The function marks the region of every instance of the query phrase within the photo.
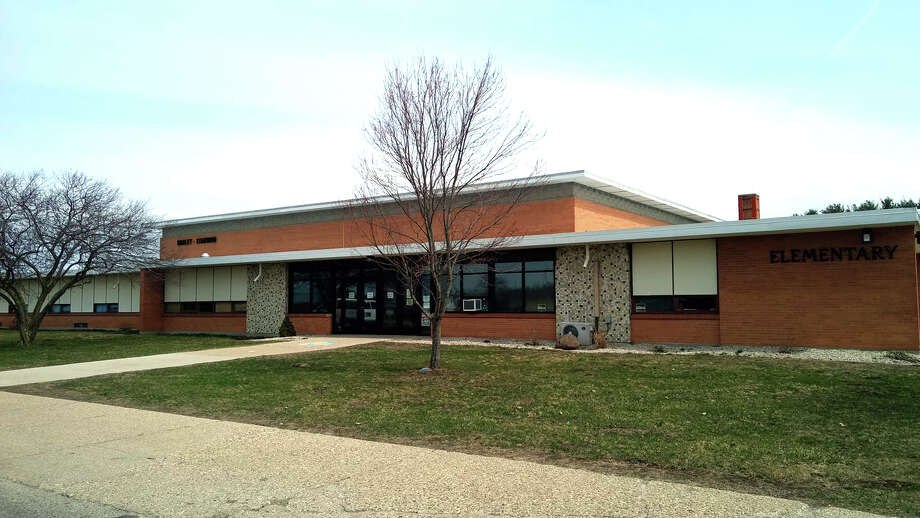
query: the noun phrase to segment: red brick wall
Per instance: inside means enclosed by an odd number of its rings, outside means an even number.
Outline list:
[[[600,230],[634,228],[665,225],[669,223],[603,205],[582,199],[574,199],[575,221],[575,232]]]
[[[288,316],[293,324],[298,335],[328,335],[332,333],[332,314],[289,314]]]
[[[162,320],[164,300],[164,283],[163,274],[146,270],[140,272],[140,315],[139,330],[145,332],[156,332],[162,330]]]
[[[806,249],[830,247],[861,247],[858,230],[754,237],[722,238],[718,240],[721,342],[725,344],[749,344],[841,347],[875,349],[920,349],[920,318],[918,314],[918,273],[913,227],[873,229],[874,239],[870,246],[897,246],[893,260],[771,263],[770,250]]]
[[[720,328],[719,315],[669,315],[639,314],[631,316],[631,341],[635,343],[687,343],[716,345],[720,344]]]
[[[446,314],[442,326],[442,336],[447,337],[507,338],[555,340],[555,314]]]
[[[232,313],[230,314],[172,314],[164,315],[161,320],[161,331],[171,332],[210,333],[235,334],[242,334],[246,332],[246,314]]]
[[[140,322],[140,313],[68,313],[66,314],[49,314],[42,320],[41,328],[73,328],[73,323],[83,322],[87,323],[89,329],[138,329]],[[10,321],[12,321],[12,315],[10,315]]]
[[[196,235],[165,238],[161,240],[161,253],[163,258],[182,258],[199,257],[204,251],[213,256],[350,247],[368,245],[360,228],[362,223],[354,220],[338,221],[206,234],[217,237],[217,242],[198,245],[194,240],[205,235]],[[502,226],[487,234],[489,236],[557,233],[574,231],[574,198],[557,199],[522,203],[511,210]],[[180,247],[176,245],[176,240],[184,238],[193,238],[193,244]],[[503,207],[496,207],[493,211],[501,211]]]

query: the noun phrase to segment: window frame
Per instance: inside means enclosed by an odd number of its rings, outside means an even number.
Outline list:
[[[492,254],[488,258],[472,263],[464,263],[460,265],[460,271],[454,274],[454,284],[458,285],[459,303],[456,309],[446,311],[445,314],[555,314],[556,310],[555,298],[556,286],[555,268],[556,266],[555,249],[538,249],[516,252],[503,252]],[[544,311],[527,311],[528,290],[526,281],[528,273],[552,273],[553,306]],[[500,275],[515,274],[520,275],[520,311],[504,311],[495,309],[498,298],[496,291],[496,274]],[[466,297],[464,281],[465,276],[475,276],[484,275],[478,267],[476,271],[467,273],[464,267],[469,264],[486,264],[487,288],[487,297]],[[483,309],[479,311],[462,311],[462,300],[483,298]],[[498,263],[519,263],[518,267],[509,270],[507,266],[496,269]],[[548,263],[536,268],[528,269],[527,263]]]
[[[331,315],[335,307],[336,299],[335,295],[336,283],[336,278],[334,270],[330,265],[324,263],[292,263],[289,269],[289,278],[287,283],[288,291],[288,312],[292,314],[320,314]],[[298,303],[296,310],[293,297],[295,282],[306,280],[309,284],[306,303]],[[315,301],[318,293],[321,299],[325,299],[326,307],[324,311],[317,311]],[[305,275],[307,279],[294,279],[295,275]],[[325,297],[321,297],[325,289]],[[305,311],[303,306],[308,307]],[[326,286],[317,287],[322,284]]]

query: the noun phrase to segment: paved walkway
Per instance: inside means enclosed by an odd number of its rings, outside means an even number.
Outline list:
[[[380,443],[88,403],[0,392],[0,479],[68,497],[72,506],[82,502],[144,516],[344,516],[552,516],[709,517],[738,516],[855,517],[872,515],[832,508],[815,508],[789,500],[629,478],[518,461]]]
[[[110,374],[224,361],[252,357],[297,353],[338,348],[379,341],[379,337],[337,337],[313,337],[252,345],[124,358],[4,371],[0,371],[0,388],[25,384],[46,382]]]

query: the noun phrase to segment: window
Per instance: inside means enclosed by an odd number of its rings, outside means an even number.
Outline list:
[[[178,240],[177,241],[177,246],[186,246],[191,244],[192,243],[192,239],[180,239]]]
[[[718,313],[717,251],[715,239],[702,239],[669,242],[639,243],[632,245],[632,288],[633,292],[632,309],[633,313]]]
[[[200,301],[198,302],[169,302],[164,304],[164,312],[168,314],[173,314],[226,313],[237,313],[246,311],[246,302],[220,301]]]
[[[94,313],[117,313],[119,305],[116,303],[95,303],[94,306]]]
[[[310,264],[293,264],[291,268],[291,277],[289,299],[289,306],[292,313],[331,313],[334,300],[333,296],[334,286],[333,277],[331,271],[327,269],[322,269]]]
[[[215,236],[211,236],[209,237],[197,238],[196,240],[196,244],[201,244],[214,243],[218,240]]]
[[[71,304],[53,304],[51,307],[51,313],[71,313]]]
[[[551,313],[555,311],[554,259],[552,250],[535,250],[519,253],[503,253],[496,256],[493,261],[473,264],[465,264],[459,267],[447,306],[447,311],[462,311],[461,301],[467,299],[482,299],[482,311],[502,313]]]

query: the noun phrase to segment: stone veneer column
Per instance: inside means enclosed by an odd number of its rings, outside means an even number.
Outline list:
[[[556,249],[556,268],[555,275],[557,324],[564,321],[593,323],[593,263],[600,262],[600,327],[604,329],[604,321],[607,316],[611,316],[612,322],[607,332],[607,342],[630,342],[631,282],[629,253],[626,244],[590,245],[590,261],[587,268],[583,267],[585,256],[585,246],[561,247]]]
[[[259,274],[259,265],[249,265],[247,269],[248,286],[247,291],[247,303],[246,328],[247,334],[277,336],[280,326],[287,312],[288,286],[288,265],[284,263],[262,263],[262,274],[258,281],[254,280]]]

